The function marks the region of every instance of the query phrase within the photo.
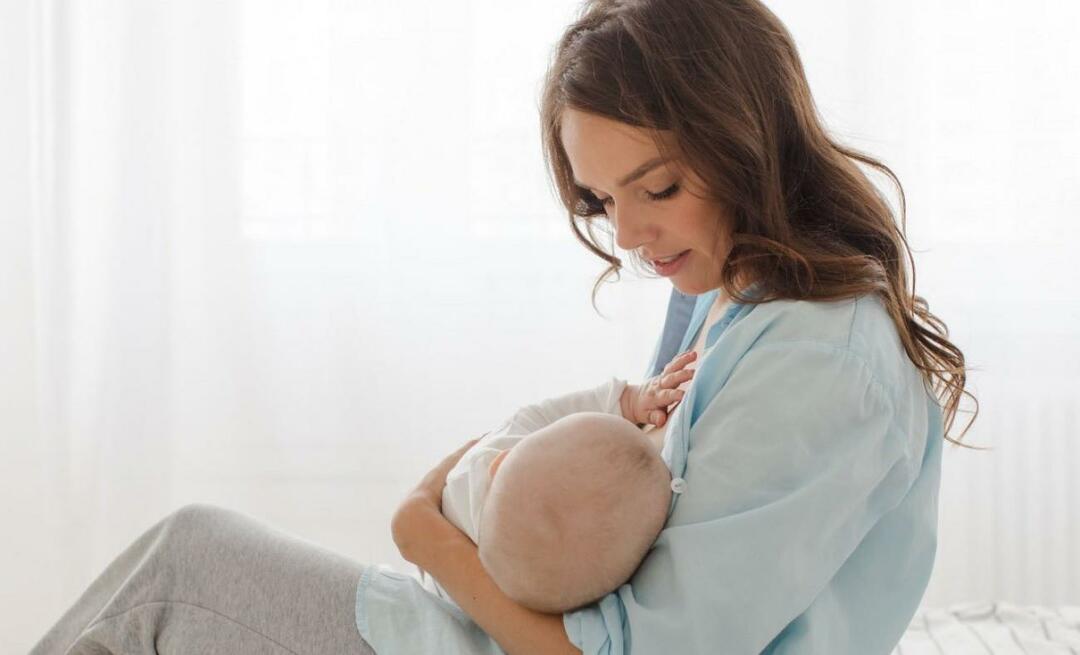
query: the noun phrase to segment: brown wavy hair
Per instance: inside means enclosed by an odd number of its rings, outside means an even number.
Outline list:
[[[869,293],[880,294],[910,359],[922,373],[927,389],[943,403],[945,440],[970,448],[948,437],[963,394],[975,402],[975,411],[960,437],[966,433],[978,412],[978,400],[965,389],[966,373],[964,353],[948,339],[948,329],[915,291],[914,261],[906,240],[906,201],[900,180],[885,163],[831,139],[815,106],[794,41],[782,22],[758,0],[587,0],[557,44],[543,84],[540,110],[545,161],[576,238],[609,265],[593,287],[594,305],[597,289],[613,273],[618,280],[622,262],[599,243],[596,228],[604,223],[604,208],[590,191],[575,184],[571,166],[561,142],[560,121],[566,107],[640,127],[651,135],[660,153],[691,169],[705,181],[708,195],[729,209],[732,248],[721,271],[721,289],[736,302],[757,304],[779,299],[838,300]],[[900,193],[900,227],[891,206],[858,163],[887,175]],[[749,297],[740,292],[747,280],[762,282],[760,297]]]

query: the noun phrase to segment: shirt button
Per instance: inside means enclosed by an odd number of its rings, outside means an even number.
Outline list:
[[[686,482],[683,478],[679,477],[674,477],[671,482],[671,488],[674,493],[680,494],[684,492],[686,488]]]

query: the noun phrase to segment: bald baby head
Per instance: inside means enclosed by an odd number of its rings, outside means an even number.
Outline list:
[[[563,612],[596,600],[627,580],[639,564],[665,523],[670,500],[670,473],[647,437],[629,421],[611,414],[585,412],[569,415],[529,435],[504,454],[495,471],[480,521],[478,541],[480,560],[501,590],[516,601],[538,611]]]

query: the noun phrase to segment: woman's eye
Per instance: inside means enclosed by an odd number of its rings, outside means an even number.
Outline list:
[[[595,196],[592,192],[583,187],[578,187],[579,205],[576,213],[581,216],[589,217],[605,213],[606,200],[602,201]]]
[[[591,214],[604,213],[609,203],[613,203],[613,198],[609,197],[605,198],[599,198],[589,190],[579,186],[579,195],[584,206],[582,208],[585,214]],[[660,201],[674,196],[680,188],[677,182],[666,189],[658,193],[653,193],[646,190],[646,196],[653,201]]]
[[[665,190],[655,194],[647,191],[645,192],[651,200],[661,200],[672,197],[679,189],[678,183],[675,183]]]
[[[673,196],[678,191],[679,187],[677,183],[660,192],[654,193],[647,191],[645,192],[647,197],[651,200],[656,201],[662,200]],[[602,205],[606,205],[614,199],[611,198],[597,199]]]

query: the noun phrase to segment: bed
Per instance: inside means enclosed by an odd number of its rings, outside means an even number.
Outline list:
[[[892,655],[1051,655],[1080,655],[1080,606],[1050,607],[1012,604],[1005,602],[971,602],[940,608],[925,608],[918,611]]]

